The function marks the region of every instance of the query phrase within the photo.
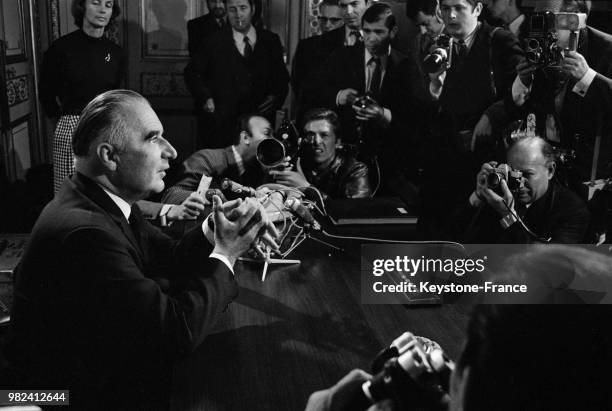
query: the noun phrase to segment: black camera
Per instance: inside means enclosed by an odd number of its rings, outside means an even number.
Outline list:
[[[528,18],[528,34],[524,40],[526,56],[527,60],[532,64],[543,66],[556,66],[560,64],[564,57],[564,50],[577,51],[580,30],[586,27],[586,14],[582,13],[553,13],[549,11],[532,13]],[[559,46],[560,34],[563,30],[569,32],[565,47]]]
[[[374,100],[372,96],[367,93],[363,95],[356,98],[353,104],[354,105],[360,108],[364,109],[372,105],[377,104],[375,100]]]
[[[451,68],[452,58],[453,37],[442,34],[435,40],[434,50],[424,58],[423,63],[424,70],[428,73],[434,73]]]
[[[519,190],[521,186],[522,172],[518,170],[515,170],[507,164],[501,164],[489,172],[486,179],[487,186],[491,189],[499,192],[502,180],[505,180],[510,191],[514,193]]]
[[[301,143],[301,139],[297,130],[291,121],[285,119],[281,124],[275,134],[274,138],[269,138],[262,141],[258,144],[256,157],[262,166],[269,169],[279,166],[284,162],[286,157],[291,157],[292,160],[297,157]]]
[[[390,347],[382,351],[373,362],[372,370],[374,377],[362,384],[361,389],[356,395],[355,401],[350,409],[367,409],[369,405],[390,398],[399,409],[413,409],[442,410],[447,409],[449,398],[448,394],[450,377],[451,373],[454,368],[454,363],[446,357],[443,351],[438,344],[426,338],[413,335],[412,333],[406,332],[392,343]]]

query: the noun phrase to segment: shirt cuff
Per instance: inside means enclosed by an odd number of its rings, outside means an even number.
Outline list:
[[[442,90],[443,83],[438,86],[434,85],[434,83],[432,80],[429,85],[429,90],[432,97],[436,100],[438,100],[440,97]]]
[[[235,275],[234,270],[229,261],[227,257],[223,255],[216,253],[215,254],[214,252],[209,255],[210,258],[214,258],[219,260],[225,264],[232,273],[232,275],[236,276]]]
[[[587,93],[589,88],[596,76],[597,72],[590,67],[587,72],[575,85],[572,89],[572,93],[573,92],[584,98]]]
[[[340,106],[339,102],[340,94],[342,90],[341,90],[337,93],[335,101],[336,105],[336,106]]]
[[[518,221],[514,214],[509,212],[506,216],[499,220],[501,225],[504,229],[508,228],[517,221]]]
[[[530,96],[531,90],[531,86],[528,87],[524,85],[519,76],[517,75],[512,85],[512,96],[514,103],[518,106],[522,106],[525,102]]]
[[[161,209],[159,215],[160,221],[160,225],[163,227],[169,226],[172,222],[167,221],[167,215],[169,211],[173,205],[171,204],[164,204]]]
[[[383,107],[383,115],[385,123],[387,124],[391,123],[392,119],[392,115],[391,110],[388,109]]]
[[[210,244],[214,246],[215,245],[214,236],[214,229],[213,222],[211,218],[211,215],[208,215],[201,225],[203,233]]]
[[[211,214],[204,221],[201,226],[203,233],[211,245],[215,246],[214,238],[214,234],[212,226]],[[214,258],[219,260],[225,264],[229,269],[234,276],[235,274],[233,268],[229,261],[227,257],[218,253],[212,252],[209,256],[210,258]]]

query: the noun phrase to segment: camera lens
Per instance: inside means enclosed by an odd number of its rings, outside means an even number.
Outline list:
[[[266,139],[260,142],[257,149],[257,158],[260,163],[265,167],[274,167],[278,165],[282,162],[285,157],[285,149],[283,144],[276,139],[270,138],[271,139]]]
[[[498,172],[492,172],[487,175],[487,186],[490,188],[494,188],[498,187],[501,183],[503,176]]]

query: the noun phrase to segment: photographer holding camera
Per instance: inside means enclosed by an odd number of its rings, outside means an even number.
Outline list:
[[[569,187],[578,191],[585,181],[612,176],[612,117],[604,115],[612,110],[612,36],[585,25],[578,32],[577,47],[572,48],[567,39],[569,32],[565,27],[558,27],[546,28],[558,37],[557,48],[562,49],[562,53],[548,64],[543,64],[538,61],[525,61],[517,67],[518,75],[513,84],[512,91],[513,103],[523,119],[528,113],[534,113],[537,119],[538,133],[557,145],[575,151],[575,157],[568,178]],[[588,13],[587,3],[583,0],[537,1],[535,12],[567,13],[576,17],[578,13]]]
[[[609,305],[593,305],[555,304],[560,290],[540,281],[553,277],[570,278],[578,276],[609,284],[612,259],[607,255],[578,247],[563,245],[546,245],[529,249],[510,258],[501,269],[499,277],[511,283],[519,280],[532,285],[544,285],[542,292],[532,304],[478,304],[472,311],[468,325],[466,342],[449,378],[434,368],[415,377],[414,365],[404,368],[403,380],[398,374],[389,375],[384,388],[367,401],[363,400],[382,373],[373,370],[374,376],[355,368],[331,387],[311,394],[305,411],[391,410],[400,411],[425,410],[471,411],[560,410],[597,410],[608,409],[611,402],[609,365],[612,334],[608,325],[610,314]],[[386,364],[402,357],[396,353]],[[434,364],[432,351],[427,362]],[[444,386],[442,390],[435,389],[439,382]],[[437,390],[437,395],[426,395]]]
[[[498,165],[494,162],[484,163],[476,179],[476,188],[469,200],[472,210],[468,213],[471,217],[471,223],[466,231],[463,227],[460,231],[465,233],[465,243],[483,243],[520,244],[538,242],[546,242],[576,244],[583,242],[589,221],[589,214],[585,204],[571,191],[554,180],[555,169],[554,152],[550,144],[540,137],[526,137],[515,142],[507,152],[507,165]]]
[[[440,0],[440,7],[446,36],[440,36],[438,48],[446,50],[447,58],[441,61],[437,69],[430,69],[428,86],[434,116],[429,121],[429,138],[425,140],[427,157],[424,162],[423,185],[422,195],[424,206],[418,224],[423,237],[441,239],[449,236],[448,203],[459,205],[471,190],[470,180],[481,162],[490,157],[495,148],[491,138],[493,132],[501,127],[500,123],[506,116],[502,100],[510,94],[510,87],[516,75],[516,67],[524,55],[515,36],[501,28],[493,28],[486,23],[478,20],[483,7],[482,1],[474,0]],[[457,178],[449,179],[446,172],[450,167]],[[480,149],[475,153],[471,152],[476,148]]]

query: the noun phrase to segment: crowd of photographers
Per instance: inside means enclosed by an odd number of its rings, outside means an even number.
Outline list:
[[[335,186],[333,196],[358,197],[377,195],[396,195],[419,208],[418,238],[469,242],[553,242],[566,243],[605,242],[608,228],[608,179],[611,175],[612,146],[610,117],[605,115],[612,103],[612,36],[586,25],[591,3],[583,0],[537,0],[527,12],[521,8],[521,0],[413,0],[406,3],[406,14],[422,31],[411,55],[402,54],[404,39],[398,39],[397,10],[385,3],[368,0],[324,0],[319,8],[322,35],[300,40],[294,54],[291,81],[296,99],[297,128],[303,133],[307,114],[313,110],[333,110],[339,119],[332,127],[335,139],[330,143],[322,138],[302,139],[310,149],[301,151],[302,166],[328,150],[333,155],[309,174],[296,164],[269,174],[274,180],[294,186],[321,185],[324,191]],[[362,180],[369,180],[369,187],[352,190],[338,189],[342,175],[336,162],[347,156],[360,167]],[[185,75],[214,83],[214,74],[202,71],[211,64],[198,66],[194,55]],[[247,39],[250,31],[230,20],[235,32],[243,30]],[[251,76],[255,89],[269,83]],[[227,113],[209,107],[210,113]]]

